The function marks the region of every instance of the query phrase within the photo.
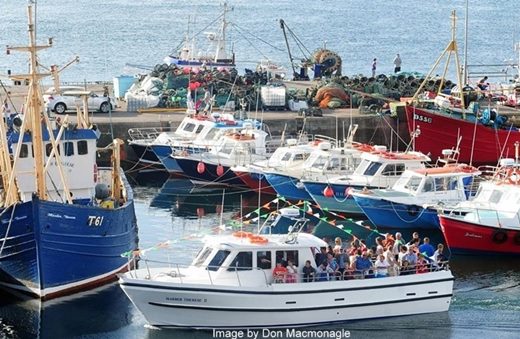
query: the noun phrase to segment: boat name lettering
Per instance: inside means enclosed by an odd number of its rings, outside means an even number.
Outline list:
[[[61,220],[62,216],[59,214],[51,213],[48,213],[47,216],[49,217],[56,218],[60,218]]]
[[[482,238],[482,235],[474,234],[475,233],[470,233],[466,232],[464,236],[467,237],[478,238]]]
[[[102,216],[88,216],[88,226],[93,226],[98,227],[102,225],[104,217]]]
[[[204,299],[200,298],[179,297],[178,297],[166,297],[166,300],[170,301],[174,301],[193,302],[207,302],[207,300],[205,297]]]
[[[27,216],[23,216],[17,217],[19,216],[12,218],[16,221],[23,220],[27,218]],[[3,219],[2,218],[1,223],[6,224],[10,223],[11,221],[11,219]]]
[[[414,120],[415,120],[427,123],[432,123],[432,118],[424,116],[418,114],[414,114]]]
[[[63,217],[66,219],[74,220],[77,218],[74,216],[64,215]]]

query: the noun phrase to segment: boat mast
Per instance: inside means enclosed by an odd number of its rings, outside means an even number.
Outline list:
[[[226,44],[226,30],[228,22],[226,20],[226,15],[229,10],[228,7],[227,2],[223,3],[224,10],[222,16],[222,23],[221,30],[219,38],[217,45],[217,49],[215,55],[215,63],[219,60],[227,59],[226,50],[225,52]]]
[[[462,75],[458,53],[458,49],[456,39],[456,11],[452,10],[450,18],[452,22],[451,27],[451,40],[436,61],[421,84],[412,98],[412,103],[417,103],[419,95],[443,58],[446,56],[446,62],[439,87],[437,95],[441,95],[442,90],[452,54],[454,54],[457,80],[459,88],[459,97],[461,104],[462,116],[465,120],[465,105],[463,91],[464,86],[462,79]]]
[[[465,84],[469,84],[468,73],[468,69],[467,71],[468,63],[467,64],[468,56],[468,15],[469,9],[468,11],[469,5],[468,7],[469,0],[466,0],[465,5],[465,24],[464,45],[464,56],[463,75],[463,79]]]
[[[29,80],[29,86],[24,117],[29,122],[29,126],[33,147],[35,166],[36,192],[40,199],[47,199],[45,178],[43,169],[44,167],[44,162],[42,142],[42,116],[43,108],[42,95],[40,87],[40,79],[51,74],[47,73],[38,73],[37,51],[52,47],[52,39],[49,40],[47,45],[36,45],[36,36],[35,25],[33,19],[33,7],[30,2],[27,9],[28,21],[29,46],[7,46],[7,54],[11,51],[19,51],[28,52],[30,56],[30,70],[29,74],[14,76],[11,78],[21,80]],[[22,136],[26,130],[20,130]]]

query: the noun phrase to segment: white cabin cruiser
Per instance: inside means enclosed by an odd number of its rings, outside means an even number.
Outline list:
[[[302,270],[307,260],[316,269],[314,255],[319,248],[328,244],[311,234],[301,233],[258,235],[240,231],[232,234],[207,236],[202,249],[189,266],[184,268],[170,264],[164,267],[149,268],[146,258],[141,258],[141,263],[148,267],[120,275],[120,286],[150,324],[157,327],[174,327],[204,329],[219,328],[254,328],[301,327],[352,320],[448,311],[453,291],[453,276],[448,268],[432,269],[425,273],[379,278],[371,278],[347,280],[305,281]],[[280,281],[272,276],[275,263],[292,261],[298,268],[292,278]]]

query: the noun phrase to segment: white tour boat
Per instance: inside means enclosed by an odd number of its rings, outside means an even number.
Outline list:
[[[254,328],[299,327],[361,319],[397,316],[448,311],[451,302],[454,278],[448,268],[432,269],[425,273],[389,277],[346,280],[304,281],[303,268],[308,260],[315,269],[315,252],[328,244],[313,235],[301,233],[255,235],[245,232],[236,232],[232,234],[207,236],[202,249],[189,266],[184,268],[170,264],[163,267],[151,268],[146,258],[140,258],[143,268],[120,275],[120,286],[150,324],[157,327],[174,327],[204,329],[217,328]],[[292,262],[298,267],[290,280],[280,281],[272,276],[277,262]]]

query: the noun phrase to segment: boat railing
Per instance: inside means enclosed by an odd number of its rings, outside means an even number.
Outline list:
[[[476,222],[480,224],[486,225],[490,225],[493,227],[501,227],[510,223],[512,219],[516,219],[516,220],[520,225],[520,213],[518,213],[518,208],[516,207],[512,210],[499,209],[495,208],[480,208],[476,207],[478,208],[464,209],[460,210],[456,209],[451,210],[449,214],[451,216],[457,216],[466,215],[471,212],[476,218]]]
[[[391,277],[429,273],[439,271],[449,271],[449,262],[447,260],[436,262],[432,261],[422,265],[408,265],[406,268],[395,265],[394,274],[381,275],[373,265],[370,269],[360,270],[347,268],[342,272],[319,272],[315,271],[309,274],[302,273],[302,268],[298,268],[299,273],[293,273],[271,274],[272,270],[258,267],[232,266],[220,266],[198,265],[197,268],[206,270],[207,275],[207,283],[212,286],[230,283],[229,277],[235,276],[237,286],[246,286],[249,284],[244,284],[245,280],[250,281],[255,281],[255,285],[258,285],[258,275],[250,276],[250,272],[261,273],[266,287],[275,284],[299,283],[318,282],[327,282]],[[178,278],[180,284],[191,283],[201,283],[204,279],[190,280],[186,282],[187,273],[180,270],[193,267],[189,265],[146,259],[141,259],[140,262],[144,262],[147,274],[143,278],[147,280],[156,279],[161,277],[174,278]],[[171,270],[167,271],[163,269],[160,272],[153,274],[150,264],[166,264]],[[138,270],[131,270],[132,267],[138,267],[130,262],[135,259],[129,259],[128,267],[131,277],[135,279],[139,279]],[[224,271],[233,272],[233,275],[219,276],[219,280],[214,276]]]
[[[175,131],[176,128],[172,127],[143,127],[141,128],[132,128],[128,130],[129,141],[142,140],[154,140],[163,132],[170,132]]]
[[[336,138],[318,134],[314,134],[316,135],[313,135],[312,141],[325,141],[329,142],[332,146],[333,148],[338,147],[338,142],[336,139]]]

